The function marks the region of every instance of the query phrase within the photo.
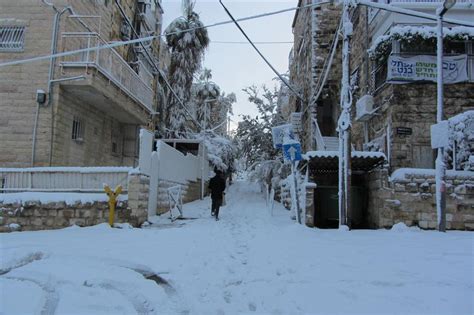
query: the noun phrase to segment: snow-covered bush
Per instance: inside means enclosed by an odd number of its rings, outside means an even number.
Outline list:
[[[448,120],[450,132],[449,133],[449,145],[445,151],[447,160],[453,165],[453,148],[455,149],[456,169],[474,171],[474,118],[474,110],[470,110],[452,117]]]
[[[222,171],[226,171],[230,168],[234,168],[234,162],[236,155],[236,147],[234,143],[230,140],[226,138],[218,136],[212,133],[208,132],[203,132],[196,135],[194,138],[202,140],[205,147],[207,151],[209,161],[213,167],[218,169]]]

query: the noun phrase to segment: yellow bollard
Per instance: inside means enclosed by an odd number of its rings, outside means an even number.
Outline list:
[[[104,185],[104,189],[107,194],[109,198],[108,205],[109,203],[109,224],[112,228],[113,227],[114,221],[115,209],[117,198],[120,194],[122,191],[122,187],[123,186],[119,185],[115,188],[115,191],[112,191],[108,185]]]

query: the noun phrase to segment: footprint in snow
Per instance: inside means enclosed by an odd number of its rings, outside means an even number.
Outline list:
[[[255,312],[257,309],[256,305],[252,302],[248,304],[248,307],[250,311]]]

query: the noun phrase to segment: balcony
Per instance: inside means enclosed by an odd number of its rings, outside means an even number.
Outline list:
[[[368,16],[369,22],[369,34],[373,41],[378,37],[387,33],[392,26],[401,24],[416,25],[436,25],[435,21],[430,21],[423,19],[386,11],[374,8],[369,8]],[[380,0],[375,2],[389,4],[397,7],[410,9],[434,15],[436,8],[442,5],[443,0]],[[473,11],[472,7],[472,0],[457,0],[455,7],[448,11],[445,17],[468,21],[472,20]]]
[[[153,75],[144,68],[140,66],[139,73],[135,72],[116,50],[112,48],[89,51],[63,57],[60,62],[62,77],[84,76],[86,80],[65,81],[61,82],[63,88],[80,98],[84,99],[89,103],[99,107],[117,117],[120,121],[130,122],[131,115],[136,117],[135,121],[141,123],[153,110],[154,92],[152,88],[153,80]],[[94,47],[106,44],[96,33],[74,32],[62,33],[63,51],[69,51]]]

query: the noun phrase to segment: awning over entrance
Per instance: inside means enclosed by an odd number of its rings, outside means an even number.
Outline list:
[[[315,172],[322,173],[338,171],[339,164],[338,163],[338,151],[309,151],[303,155],[304,160],[308,160],[311,170]],[[362,171],[364,172],[369,171],[378,166],[384,163],[386,159],[385,155],[381,152],[356,151],[352,151],[351,166],[351,171]]]

